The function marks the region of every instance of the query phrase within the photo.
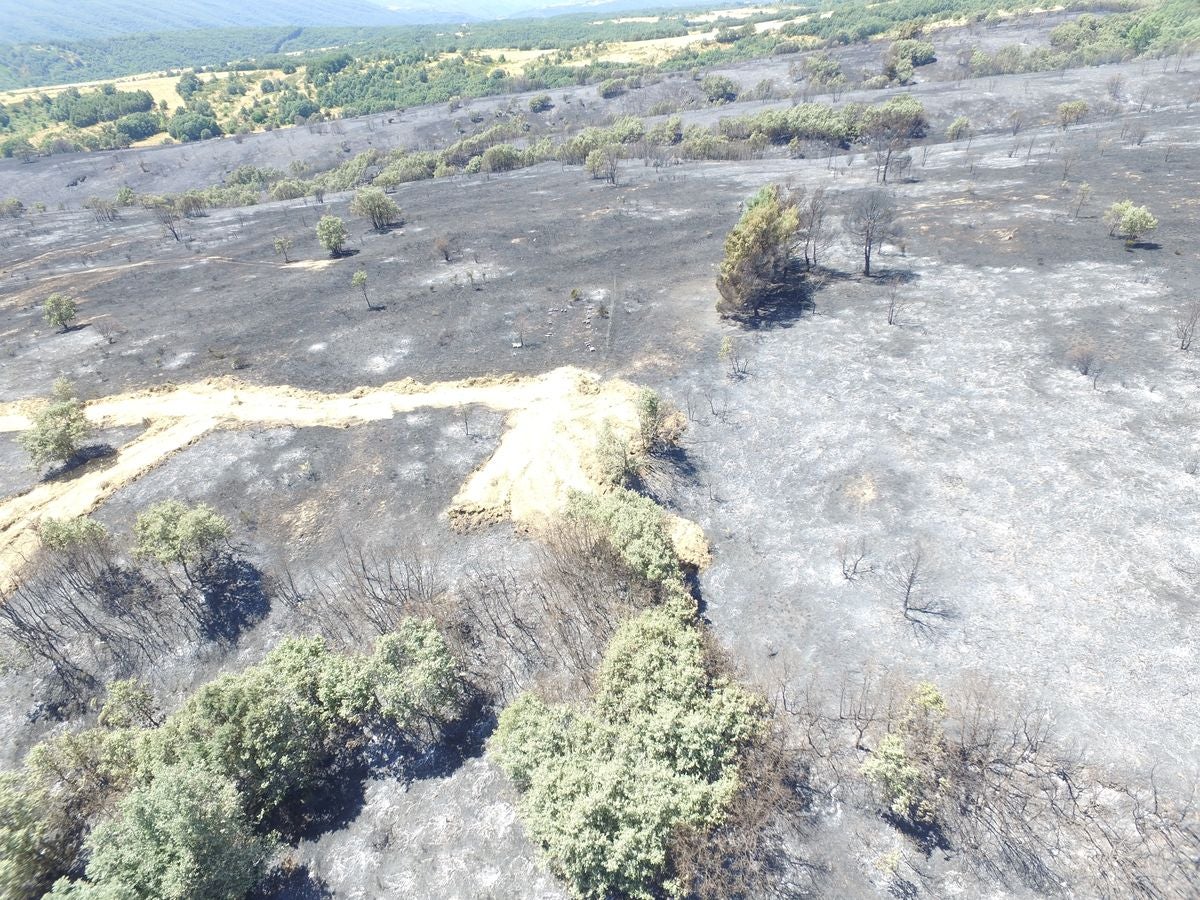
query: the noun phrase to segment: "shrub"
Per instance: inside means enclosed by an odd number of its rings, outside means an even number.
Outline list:
[[[73,387],[69,381],[61,378],[55,381],[51,399],[33,418],[32,427],[17,438],[29,456],[36,468],[52,462],[66,462],[75,457],[92,430],[84,412],[83,404],[75,395]]]
[[[57,292],[48,295],[44,305],[44,318],[48,325],[59,328],[64,332],[68,330],[71,322],[76,318],[78,310],[76,300],[65,294]]]
[[[710,75],[701,82],[701,87],[710,103],[723,103],[732,102],[737,99],[739,92],[738,84],[726,76]]]
[[[969,136],[971,131],[971,124],[969,118],[965,116],[957,116],[947,128],[947,139],[952,142],[960,140]]]
[[[639,426],[639,434],[643,450],[649,452],[676,445],[686,426],[685,421],[681,414],[667,403],[663,402],[655,391],[643,388],[638,394],[637,403]]]
[[[0,773],[0,897],[15,899],[41,896],[50,885],[53,879],[66,865],[46,817],[46,811],[40,797],[26,787],[24,781],[17,773]]]
[[[394,633],[380,638],[371,656],[349,656],[330,652],[321,638],[291,638],[284,641],[260,664],[235,675],[226,675],[201,689],[159,729],[148,734],[141,764],[149,771],[178,763],[207,766],[229,778],[238,788],[248,812],[256,819],[271,815],[296,796],[314,787],[328,774],[330,760],[345,749],[349,734],[376,720],[407,730],[427,721],[438,721],[456,711],[462,693],[454,659],[431,621],[408,620]]]
[[[119,898],[159,898],[163,900],[240,900],[262,876],[267,858],[274,850],[273,842],[255,834],[242,809],[237,791],[227,779],[203,768],[183,766],[161,770],[149,785],[136,788],[120,802],[115,819],[98,825],[86,841],[91,854],[86,871],[87,885],[73,885],[64,879],[48,897],[87,900],[115,900]]]
[[[278,182],[271,188],[270,198],[275,201],[282,201],[300,199],[309,193],[310,187],[306,182],[292,179],[286,179]]]
[[[114,124],[116,131],[123,135],[130,141],[136,141],[143,140],[157,134],[162,130],[161,123],[157,115],[147,112],[136,112],[117,119]]]
[[[327,249],[332,257],[340,257],[348,236],[343,220],[338,216],[326,215],[319,220],[316,230],[318,239],[321,245]]]
[[[166,130],[173,139],[180,141],[193,141],[207,139],[221,135],[222,131],[217,121],[213,116],[190,110],[180,109],[168,120]]]
[[[378,187],[363,187],[357,191],[351,203],[350,210],[356,214],[370,219],[373,229],[381,232],[400,219],[401,213],[399,206]]]
[[[531,112],[538,113],[547,111],[555,107],[549,94],[543,94],[531,98],[529,102],[529,108]]]
[[[585,169],[591,174],[593,178],[606,180],[611,184],[616,184],[620,161],[620,151],[618,147],[612,145],[590,151],[585,161]]]
[[[626,85],[624,81],[620,79],[608,79],[599,83],[598,92],[600,97],[606,99],[612,99],[626,92]]]
[[[604,494],[571,494],[567,509],[567,516],[600,525],[611,546],[615,549],[632,572],[651,583],[664,584],[677,582],[681,576],[680,564],[668,532],[664,512],[653,500],[626,489],[621,488]]]
[[[893,60],[906,60],[914,67],[918,67],[936,62],[935,48],[931,42],[912,39],[903,39],[893,42],[889,50],[889,57]]]
[[[1090,108],[1087,102],[1083,100],[1074,100],[1060,103],[1057,109],[1060,126],[1065,130],[1071,125],[1081,122],[1089,112]]]
[[[908,698],[897,726],[892,732],[882,738],[862,767],[862,772],[876,788],[891,814],[910,827],[926,827],[937,823],[943,794],[945,790],[946,748],[942,725],[947,709],[946,702],[935,686],[929,683],[920,683]]]
[[[133,773],[133,748],[128,732],[94,728],[59,735],[32,747],[20,772],[0,774],[0,898],[40,897],[56,879],[68,871],[82,846],[89,819],[110,807],[115,797],[127,788]]]
[[[669,843],[675,832],[686,827],[706,830],[721,821],[738,785],[737,756],[763,728],[762,701],[715,674],[706,664],[701,634],[692,623],[693,612],[672,604],[647,611],[617,629],[600,667],[591,704],[586,709],[549,705],[530,693],[520,697],[502,713],[489,750],[521,793],[520,814],[529,834],[577,897],[600,900],[611,897],[650,898],[676,892],[664,881],[670,870]]]
[[[496,173],[511,171],[521,166],[522,158],[520,151],[510,144],[499,144],[486,149],[482,155],[481,165],[483,172]]]
[[[86,515],[71,519],[60,519],[48,518],[41,521],[38,528],[39,537],[43,546],[54,551],[64,551],[77,546],[104,540],[108,533],[102,524]]]

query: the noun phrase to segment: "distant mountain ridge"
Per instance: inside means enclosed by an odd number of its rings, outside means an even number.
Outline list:
[[[464,13],[441,6],[406,3],[394,10],[370,0],[159,0],[157,5],[141,0],[0,0],[0,42],[18,44],[41,42],[63,42],[111,37],[123,34],[197,29],[284,26],[379,26],[461,21],[468,17]]]
[[[436,4],[426,0],[31,0],[0,0],[0,44],[65,43],[75,41],[100,39],[135,33],[230,28],[344,26],[352,27],[427,24],[522,17],[541,17],[576,13],[613,14],[631,10],[686,5],[692,7],[711,5],[717,0],[515,0],[458,0],[449,4]]]

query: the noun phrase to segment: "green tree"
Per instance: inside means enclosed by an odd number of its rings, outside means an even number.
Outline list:
[[[275,238],[273,242],[274,254],[283,256],[285,264],[290,263],[289,255],[289,251],[293,245],[293,241],[289,238],[285,236]]]
[[[44,317],[46,322],[53,327],[61,328],[62,333],[68,331],[71,323],[77,316],[78,308],[76,301],[68,295],[58,292],[49,295],[44,304]]]
[[[694,610],[674,602],[645,612],[620,627],[607,649],[596,678],[596,690],[588,708],[550,705],[530,693],[521,696],[503,712],[489,750],[521,794],[519,812],[527,831],[557,873],[566,880],[575,896],[592,900],[620,897],[645,899],[679,893],[666,880],[670,870],[669,847],[672,836],[685,827],[707,830],[721,822],[738,786],[738,757],[762,730],[764,717],[762,701],[713,672],[706,662],[702,636],[693,623]]]
[[[0,897],[10,900],[41,896],[58,877],[66,873],[79,853],[90,821],[113,804],[115,798],[128,788],[133,774],[133,746],[128,731],[94,728],[60,734],[33,747],[27,755],[22,771],[0,775]]]
[[[115,819],[98,824],[86,842],[91,855],[85,872],[89,888],[79,893],[61,880],[49,897],[126,898],[133,900],[240,900],[264,874],[266,862],[275,849],[274,842],[255,834],[242,808],[239,794],[229,780],[203,767],[187,765],[159,770],[149,785],[136,787],[120,802]]]
[[[787,279],[789,272],[790,248],[799,224],[798,212],[784,197],[778,185],[772,185],[764,188],[752,198],[738,222],[726,237],[725,252],[716,284],[722,299],[716,305],[721,316],[757,315],[761,307]]]
[[[316,229],[318,239],[322,246],[326,248],[332,257],[337,257],[341,255],[348,237],[343,220],[339,216],[325,215],[319,221]]]
[[[393,633],[380,638],[370,657],[331,653],[321,638],[291,638],[284,641],[257,666],[215,680],[196,693],[158,729],[148,734],[142,763],[150,772],[162,765],[185,763],[206,766],[230,778],[238,788],[250,813],[256,818],[269,816],[297,795],[317,784],[330,770],[330,759],[345,751],[350,732],[374,721],[405,730],[423,723],[442,721],[456,712],[462,695],[459,674],[453,658],[431,621],[408,620]]]
[[[75,457],[86,440],[90,437],[92,430],[85,413],[83,404],[75,395],[74,388],[66,378],[60,378],[55,381],[50,401],[34,415],[32,427],[17,438],[19,442],[29,455],[32,463],[39,468],[51,462],[67,462]]]
[[[358,270],[353,275],[351,281],[352,287],[360,289],[367,305],[368,310],[373,310],[374,308],[369,298],[367,287],[368,278],[367,273],[363,270]]]
[[[374,187],[364,187],[357,191],[351,203],[350,209],[353,213],[370,219],[373,229],[381,232],[400,219],[401,213],[399,206],[380,188]]]
[[[596,179],[602,179],[611,184],[616,184],[619,170],[620,158],[620,149],[613,144],[590,151],[585,159],[585,169]]]
[[[0,899],[9,900],[41,896],[49,887],[56,875],[64,869],[68,862],[62,849],[54,839],[51,825],[47,820],[43,797],[29,789],[24,778],[18,773],[0,773]]]
[[[859,127],[860,132],[875,156],[878,179],[886,183],[897,157],[911,145],[913,141],[925,135],[928,123],[923,106],[919,100],[909,94],[900,94],[876,106],[868,107],[863,111]]]
[[[134,679],[119,679],[108,683],[106,690],[107,696],[99,716],[99,723],[103,726],[111,728],[156,727],[160,724],[160,718],[158,705],[150,691],[140,682]]]
[[[568,517],[587,521],[600,526],[609,542],[632,572],[651,583],[664,584],[679,581],[682,573],[662,508],[649,498],[622,487],[604,494],[576,493],[571,495],[567,508]]]
[[[1109,235],[1120,235],[1129,243],[1134,243],[1142,236],[1158,227],[1158,221],[1146,206],[1136,206],[1131,200],[1124,200],[1113,203],[1105,212],[1103,218],[1110,227]]]
[[[522,162],[521,152],[513,145],[504,143],[495,145],[486,149],[482,155],[481,166],[482,171],[488,173],[500,173],[510,171],[520,167]]]
[[[229,521],[207,504],[201,503],[190,506],[176,500],[166,500],[156,504],[137,516],[134,526],[135,543],[134,552],[137,556],[153,559],[164,565],[179,564],[190,578],[192,570],[212,562],[225,544],[232,531]]]

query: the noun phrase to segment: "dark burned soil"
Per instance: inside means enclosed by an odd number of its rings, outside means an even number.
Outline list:
[[[1044,75],[916,86],[933,119],[929,153],[916,149],[910,178],[893,186],[905,237],[884,249],[869,280],[858,275],[856,251],[843,240],[809,283],[810,305],[748,329],[717,320],[713,282],[724,237],[746,197],[768,182],[830,190],[836,209],[876,178],[864,155],[684,164],[657,169],[626,161],[615,188],[553,163],[507,175],[410,184],[396,191],[405,224],[379,235],[348,213],[349,195],[220,211],[184,223],[184,241],[174,242],[140,209],[100,226],[53,180],[73,166],[91,166],[110,194],[133,154],[0,166],[0,195],[46,201],[51,211],[0,225],[0,402],[44,396],[55,376],[69,375],[87,398],[226,374],[249,383],[339,391],[411,377],[424,382],[578,366],[659,389],[689,415],[685,461],[649,481],[662,504],[704,525],[715,559],[700,580],[707,618],[751,679],[834,687],[844,673],[891,670],[954,690],[987,681],[1013,703],[1041,704],[1094,762],[1131,774],[1157,764],[1168,779],[1197,768],[1196,636],[1198,399],[1196,353],[1180,351],[1173,325],[1200,285],[1200,110],[1183,102],[1197,63],[1177,73],[1139,64]],[[428,411],[356,427],[215,431],[119,491],[97,514],[120,533],[143,505],[169,495],[210,502],[235,519],[251,557],[264,566],[320,572],[350,543],[384,546],[403,537],[441,548],[449,578],[528,551],[508,525],[460,536],[442,515],[459,485],[496,447],[503,417],[480,409]],[[478,754],[461,763],[432,760],[422,778],[372,780],[346,825],[300,846],[308,870],[283,895],[311,897],[322,883],[336,896],[560,897],[519,831],[508,786]],[[813,839],[812,854],[831,860],[836,896],[875,895],[874,857],[891,847],[883,823],[842,810]],[[238,161],[286,165],[287,156],[341,137],[299,132],[144,153],[172,173],[185,161],[196,185]],[[231,650],[184,650],[152,676],[159,692],[174,698],[219,670],[253,660],[294,624],[281,606]],[[1065,132],[1050,123],[1056,103],[1078,95],[1097,102],[1115,71],[1151,95]],[[30,681],[6,689],[7,762],[50,726],[29,713],[38,688]],[[1109,236],[1101,211],[1126,197],[1153,209],[1161,227],[1135,248]],[[80,297],[80,327],[56,335],[42,322],[39,304],[54,289]],[[937,613],[905,616],[893,576],[916,551],[922,555],[921,601]],[[0,487],[8,496],[35,483],[10,432],[0,434]],[[322,213],[347,217],[352,255],[332,260],[318,248],[313,227]],[[954,115],[969,114],[981,133],[969,144],[940,138]],[[735,340],[749,373],[734,378],[717,353],[724,337]],[[775,75],[777,62],[731,69],[745,85]],[[980,888],[947,858],[943,885]],[[840,548],[862,547],[861,570],[847,578]],[[1027,126],[1015,137],[1003,124],[1012,108],[1025,109]],[[292,237],[291,264],[272,254],[273,238]],[[349,281],[365,270],[373,312]],[[456,247],[448,264],[432,247],[445,234]],[[894,290],[899,315],[889,326],[886,307]],[[1130,124],[1147,130],[1140,144],[1127,138]],[[1087,375],[1072,360],[1092,348]],[[1081,181],[1092,193],[1075,214]]]

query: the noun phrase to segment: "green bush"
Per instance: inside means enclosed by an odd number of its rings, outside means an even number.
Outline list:
[[[918,685],[909,697],[893,730],[881,739],[862,768],[863,773],[879,792],[890,813],[910,827],[927,827],[937,822],[946,785],[946,746],[942,725],[948,709],[945,700],[933,684],[925,682]]]
[[[44,798],[29,789],[18,773],[0,773],[0,898],[11,900],[41,896],[68,863],[56,841],[46,814]]]
[[[607,79],[599,84],[598,89],[599,97],[606,99],[611,99],[626,93],[626,85],[623,79]]]
[[[906,60],[914,67],[918,67],[936,62],[935,48],[931,42],[912,39],[902,39],[893,42],[889,50],[889,57],[894,61]]]
[[[594,523],[602,527],[609,542],[632,571],[650,583],[663,584],[678,582],[681,577],[681,568],[668,532],[664,512],[653,500],[626,489],[619,488],[604,494],[571,494],[567,510],[567,516]]]
[[[737,99],[739,92],[739,87],[737,83],[726,76],[710,75],[701,82],[701,88],[710,103],[723,103],[732,102]]]
[[[226,675],[203,687],[159,728],[148,735],[141,765],[150,773],[165,765],[185,764],[206,766],[228,778],[237,786],[248,812],[256,819],[270,815],[320,782],[328,770],[328,761],[345,747],[348,735],[375,720],[407,730],[426,720],[439,720],[454,712],[461,695],[458,673],[452,657],[431,621],[405,621],[396,633],[382,637],[369,657],[331,653],[321,638],[287,638],[259,664],[237,675]]]
[[[115,818],[98,825],[86,841],[90,853],[85,884],[60,881],[49,896],[55,900],[105,900],[123,898],[152,900],[241,900],[261,877],[276,844],[255,834],[243,811],[237,789],[225,778],[201,767],[180,766],[160,770],[150,785],[137,787],[120,802]]]
[[[650,898],[680,893],[670,881],[669,841],[680,828],[706,830],[720,823],[738,786],[737,760],[740,752],[759,734],[764,718],[762,701],[715,674],[706,663],[701,634],[693,623],[694,611],[674,603],[646,611],[617,630],[600,667],[591,704],[583,709],[548,704],[531,694],[521,696],[503,712],[489,750],[522,794],[518,810],[529,834],[576,897],[597,900],[613,897]]]
[[[522,166],[522,153],[510,144],[498,144],[487,149],[482,155],[481,167],[484,172],[497,173],[510,171]]]
[[[38,532],[43,546],[53,551],[62,551],[81,545],[106,539],[108,533],[102,524],[87,516],[82,516],[72,519],[59,519],[49,518],[42,520],[38,527]]]
[[[13,900],[39,896],[60,876],[68,871],[79,852],[90,820],[99,815],[130,785],[135,769],[135,748],[129,732],[96,728],[63,734],[38,744],[29,752],[22,771],[0,774],[0,899]]]
[[[1146,206],[1136,206],[1130,199],[1113,203],[1104,214],[1103,219],[1110,227],[1110,235],[1120,235],[1128,242],[1134,243],[1142,236],[1158,228],[1158,221]]]
[[[1065,130],[1071,125],[1077,124],[1085,118],[1090,110],[1089,104],[1083,100],[1074,100],[1060,103],[1057,109],[1060,126]]]

